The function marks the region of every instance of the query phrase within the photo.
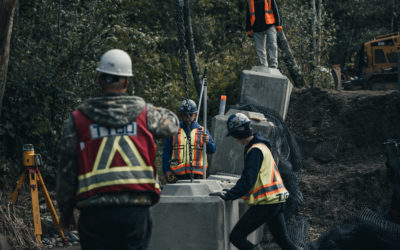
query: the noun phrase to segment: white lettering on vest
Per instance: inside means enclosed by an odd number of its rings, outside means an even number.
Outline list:
[[[132,136],[136,136],[137,134],[137,123],[135,122],[131,122],[133,123],[128,124],[123,127],[119,128],[107,128],[97,124],[91,124],[89,127],[91,138],[92,139],[96,139],[109,136],[124,135]]]

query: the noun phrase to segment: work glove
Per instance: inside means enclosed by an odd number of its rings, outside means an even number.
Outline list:
[[[247,36],[251,38],[253,37],[253,33],[250,29],[248,32],[247,30]]]
[[[168,183],[176,183],[178,180],[176,176],[174,175],[172,171],[168,171],[165,175],[165,179],[166,179]]]
[[[276,28],[277,32],[281,32],[283,30],[282,26],[276,26]]]
[[[218,196],[224,200],[228,200],[226,196],[226,193],[222,192],[212,192],[214,193],[210,193],[209,196]]]

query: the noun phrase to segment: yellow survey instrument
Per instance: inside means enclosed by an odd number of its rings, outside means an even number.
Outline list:
[[[23,147],[23,161],[24,169],[11,196],[10,203],[11,207],[14,204],[17,198],[19,190],[21,189],[25,179],[27,175],[29,179],[31,196],[33,214],[34,226],[34,231],[37,239],[41,244],[41,237],[42,233],[40,216],[39,203],[38,192],[39,186],[42,193],[45,198],[46,203],[51,213],[52,218],[54,224],[58,230],[60,235],[63,240],[64,244],[66,244],[66,239],[63,232],[62,228],[60,226],[59,219],[57,215],[46,187],[40,172],[39,167],[42,163],[41,154],[35,154],[33,144],[24,144]]]

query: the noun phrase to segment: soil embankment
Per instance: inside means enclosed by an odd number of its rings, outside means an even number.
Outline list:
[[[326,231],[344,222],[363,207],[367,207],[381,214],[387,214],[390,206],[392,191],[392,186],[387,175],[386,159],[384,142],[391,138],[400,139],[400,93],[396,91],[339,91],[316,89],[294,89],[292,93],[286,122],[289,128],[295,135],[302,151],[304,159],[304,166],[301,172],[300,188],[304,196],[304,205],[300,212],[307,218],[310,225],[309,237],[313,241]]]

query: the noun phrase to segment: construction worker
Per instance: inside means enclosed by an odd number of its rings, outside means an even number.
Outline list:
[[[225,192],[217,192],[209,194],[212,196],[218,196],[225,200],[234,200],[241,197],[250,207],[240,219],[230,234],[230,242],[240,250],[262,249],[261,245],[255,245],[247,240],[247,236],[265,223],[267,223],[270,230],[276,241],[282,249],[298,249],[290,239],[287,232],[284,216],[284,206],[289,194],[285,187],[270,150],[271,146],[268,140],[257,134],[253,134],[249,118],[245,115],[241,113],[235,113],[230,116],[227,121],[228,132],[227,136],[232,136],[239,143],[245,146],[244,151],[244,168],[241,176],[234,187]]]
[[[247,0],[246,32],[248,36],[254,38],[254,46],[260,62],[260,65],[265,67],[276,68],[278,67],[278,55],[277,32],[282,32],[281,18],[276,0]],[[268,44],[268,60],[267,62],[266,45],[266,37]]]
[[[88,100],[82,103],[65,122],[61,143],[59,168],[57,174],[57,200],[61,216],[60,221],[63,228],[68,230],[74,222],[73,212],[75,207],[80,210],[78,229],[82,249],[148,249],[152,226],[149,208],[159,200],[160,192],[155,166],[156,147],[153,138],[166,138],[177,132],[179,124],[178,117],[171,111],[148,104],[140,97],[127,95],[128,77],[132,77],[132,68],[131,59],[127,53],[118,49],[112,49],[103,54],[96,70],[100,73],[98,79],[103,95]]]
[[[179,131],[171,137],[166,140],[164,144],[162,162],[162,166],[165,177],[168,182],[173,182],[177,180],[194,179],[203,179],[203,143],[206,143],[206,153],[211,154],[215,152],[216,148],[215,144],[207,129],[206,133],[204,133],[203,128],[196,121],[198,111],[196,103],[190,99],[186,99],[182,101],[180,108],[179,115],[181,119]]]

